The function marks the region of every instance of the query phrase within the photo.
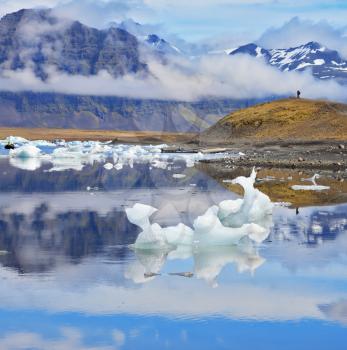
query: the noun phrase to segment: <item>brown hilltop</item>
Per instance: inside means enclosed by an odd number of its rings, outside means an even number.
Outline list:
[[[287,141],[342,141],[347,140],[347,105],[345,104],[319,100],[295,99],[285,99],[259,104],[249,108],[237,111],[228,115],[200,135],[200,142],[204,143],[225,144],[231,143],[243,140],[251,140],[255,142],[262,142],[278,140]]]

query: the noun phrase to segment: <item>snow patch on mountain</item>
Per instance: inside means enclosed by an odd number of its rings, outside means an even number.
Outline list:
[[[252,43],[247,45],[242,46],[232,51],[229,55],[244,54],[259,58],[265,59],[267,63],[278,68],[283,71],[302,71],[310,69],[315,77],[321,79],[337,78],[340,79],[347,79],[347,61],[343,60],[338,52],[330,49],[315,42],[309,42],[307,44],[292,48],[276,49],[266,49]]]

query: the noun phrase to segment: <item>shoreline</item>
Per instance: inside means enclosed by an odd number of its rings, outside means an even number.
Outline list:
[[[63,139],[67,141],[102,141],[100,142],[111,141],[114,143],[140,143],[144,144],[177,143],[189,143],[192,139],[196,138],[197,134],[191,133],[160,132],[152,131],[130,131],[108,130],[93,130],[71,129],[43,128],[27,128],[5,127],[0,127],[0,139],[4,139],[9,136],[18,136],[23,137],[29,140],[38,140],[42,139],[48,141],[52,141],[58,139]]]
[[[229,157],[224,159],[216,160],[203,160],[202,163],[210,163],[220,167],[231,167],[236,166],[274,168],[283,169],[302,169],[340,171],[346,175],[347,165],[347,147],[346,142],[334,141],[317,141],[295,142],[281,141],[280,142],[266,143],[249,145],[250,144],[243,144],[235,145],[233,150],[245,154],[236,159]]]
[[[28,128],[8,128],[0,127],[0,139],[4,139],[9,136],[20,136],[30,140],[36,140],[43,139],[49,141],[57,139],[64,139],[68,141],[110,141],[114,143],[152,145],[168,144],[168,148],[164,149],[163,152],[182,153],[226,153],[224,159],[202,160],[201,163],[210,164],[222,171],[226,169],[238,166],[243,167],[256,167],[286,169],[297,169],[326,170],[340,172],[346,178],[347,162],[347,141],[335,140],[274,140],[253,141],[249,139],[235,139],[227,144],[223,143],[208,144],[199,140],[199,135],[191,133],[177,133],[144,131],[92,130],[70,129]],[[228,151],[235,153],[241,152],[243,154],[238,158],[226,156]]]

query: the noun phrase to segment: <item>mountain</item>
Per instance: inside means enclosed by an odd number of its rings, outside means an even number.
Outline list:
[[[230,55],[244,54],[263,59],[269,64],[278,68],[283,71],[300,71],[311,70],[313,75],[319,79],[336,79],[342,81],[347,78],[347,61],[343,59],[337,51],[329,49],[316,42],[309,42],[307,44],[292,48],[284,49],[266,49],[252,43],[240,47],[232,51]]]
[[[146,65],[140,59],[137,39],[131,34],[124,30],[112,27],[106,30],[100,30],[86,26],[77,21],[72,21],[56,17],[53,11],[48,9],[42,10],[25,9],[6,15],[0,21],[0,69],[9,69],[14,70],[29,67],[34,71],[36,75],[43,79],[47,78],[47,67],[52,67],[58,70],[69,74],[90,75],[96,74],[101,70],[106,70],[115,77],[129,73],[146,72]]]
[[[155,32],[155,31],[159,29],[154,26],[148,25],[144,25],[134,21],[132,19],[128,19],[118,24],[114,24],[116,27],[127,31],[136,37],[140,43],[151,49],[155,52],[164,55],[169,54],[171,55],[182,54],[182,51],[178,48],[170,43]]]
[[[125,29],[112,26],[104,31],[89,27],[79,22],[57,17],[52,9],[40,10],[24,9],[4,16],[0,21],[0,73],[28,68],[34,72],[40,79],[47,80],[50,68],[71,75],[79,75],[92,76],[105,69],[115,77],[130,73],[149,74],[146,64],[140,59],[140,52],[143,44],[161,54],[177,52],[175,48],[155,34],[149,34],[143,37],[141,42]],[[229,111],[246,105],[252,101],[208,100],[191,103],[176,101],[146,100],[109,96],[85,96],[25,91],[21,92],[12,92],[4,91],[6,87],[2,86],[0,93],[0,126],[77,128],[90,129],[146,130],[167,131],[198,131],[206,129]],[[133,22],[134,27],[141,26]]]
[[[169,43],[165,40],[159,37],[155,34],[149,34],[145,39],[145,43],[151,47],[156,51],[162,54],[180,54],[181,52],[179,49]]]
[[[17,127],[45,127],[91,129],[133,130],[193,132],[204,130],[215,123],[226,114],[237,109],[252,105],[260,100],[239,100],[223,99],[206,100],[194,102],[153,100],[145,99],[135,99],[112,96],[92,96],[68,95],[53,93],[23,92],[9,92],[1,91],[0,96],[0,126]]]
[[[287,140],[317,140],[321,141],[328,140],[345,140],[347,133],[347,105],[324,101],[297,99],[285,99],[256,105],[230,114],[205,131],[201,135],[201,142],[206,143],[218,143],[227,144],[242,139],[248,139],[262,141],[273,139],[275,134],[278,139]]]

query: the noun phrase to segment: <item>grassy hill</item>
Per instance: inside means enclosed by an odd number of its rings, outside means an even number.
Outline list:
[[[343,104],[317,100],[295,99],[285,99],[256,105],[246,109],[240,110],[226,116],[216,124],[201,134],[201,142],[205,143],[220,143],[237,142],[238,140],[269,141],[273,140],[310,141],[347,140],[347,105]]]

